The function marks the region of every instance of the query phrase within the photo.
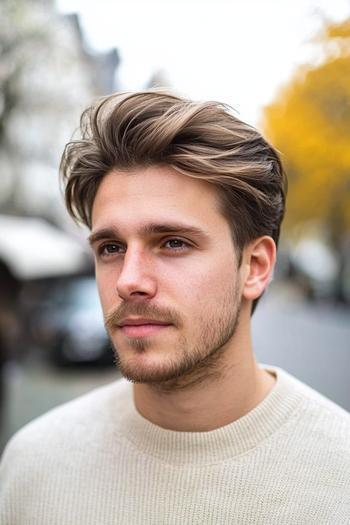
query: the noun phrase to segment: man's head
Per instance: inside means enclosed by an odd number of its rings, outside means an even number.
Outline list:
[[[274,260],[274,245],[278,240],[285,200],[285,179],[278,155],[256,130],[236,118],[225,105],[214,103],[195,103],[160,91],[112,95],[84,113],[82,119],[83,138],[67,145],[61,167],[66,190],[66,203],[71,215],[93,229],[91,239],[95,253],[97,281],[111,339],[119,351],[121,366],[127,376],[137,381],[154,382],[177,377],[200,367],[210,367],[211,361],[234,335],[238,323],[241,300],[256,303],[267,283]],[[147,320],[148,327],[131,327],[134,320]],[[150,325],[152,320],[158,322],[158,328]],[[157,362],[161,351],[164,357]]]

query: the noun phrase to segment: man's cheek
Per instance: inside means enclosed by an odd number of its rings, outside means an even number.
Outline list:
[[[101,304],[104,311],[106,314],[106,311],[110,311],[113,306],[116,302],[118,297],[116,292],[115,287],[112,282],[105,282],[96,275],[97,283],[98,290]]]

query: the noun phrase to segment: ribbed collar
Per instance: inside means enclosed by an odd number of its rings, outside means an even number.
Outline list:
[[[260,404],[247,414],[234,422],[209,432],[183,432],[166,430],[148,421],[138,413],[134,406],[132,392],[132,385],[122,380],[123,409],[119,414],[118,432],[142,453],[155,457],[164,462],[178,466],[188,464],[210,464],[240,455],[254,448],[288,421],[303,399],[303,394],[301,385],[296,379],[280,368],[263,365],[263,368],[275,374],[277,379],[276,383],[271,391]]]

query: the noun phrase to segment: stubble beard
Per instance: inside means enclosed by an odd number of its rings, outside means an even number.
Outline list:
[[[151,385],[157,389],[164,392],[186,389],[209,379],[219,379],[223,370],[221,365],[228,344],[233,338],[236,332],[240,316],[240,306],[237,286],[229,291],[227,290],[220,309],[212,311],[210,316],[203,314],[195,320],[200,332],[194,343],[190,343],[184,335],[180,333],[182,323],[180,318],[176,312],[148,306],[144,304],[123,304],[106,319],[106,327],[110,335],[111,344],[114,351],[116,364],[123,376],[131,382]],[[142,366],[142,355],[157,342],[151,337],[141,339],[133,338],[126,338],[126,344],[134,349],[135,355],[131,358],[125,358],[113,342],[111,333],[116,322],[126,310],[130,314],[154,318],[161,320],[172,320],[174,325],[171,329],[179,331],[178,339],[171,355],[168,359],[156,366]]]

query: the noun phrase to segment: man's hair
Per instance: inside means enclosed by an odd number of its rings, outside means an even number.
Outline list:
[[[66,207],[73,218],[91,228],[92,207],[99,185],[106,174],[113,170],[128,170],[155,165],[165,165],[173,168],[184,175],[204,180],[216,186],[220,200],[222,213],[229,222],[234,242],[239,254],[248,242],[263,235],[270,235],[277,245],[285,207],[286,179],[278,153],[262,136],[257,130],[236,117],[229,106],[216,102],[196,102],[162,91],[145,91],[133,93],[115,93],[102,99],[84,112],[81,118],[81,139],[69,142],[65,147],[60,168],[65,191]]]

